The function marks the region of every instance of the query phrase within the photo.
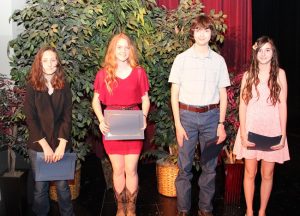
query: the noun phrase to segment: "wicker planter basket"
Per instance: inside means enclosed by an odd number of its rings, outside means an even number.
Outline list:
[[[175,179],[176,179],[179,170],[177,164],[173,164],[167,163],[162,160],[158,160],[156,164],[156,170],[157,180],[158,192],[163,195],[165,196],[172,197],[176,197]]]
[[[80,185],[81,167],[77,165],[74,177],[74,180],[68,180],[71,193],[71,198],[72,200],[76,199],[79,195],[80,191]],[[58,199],[57,195],[56,186],[54,182],[51,182],[50,185],[49,192],[51,201],[52,200],[57,201]]]

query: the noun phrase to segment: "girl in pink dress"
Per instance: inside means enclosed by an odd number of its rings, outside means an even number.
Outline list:
[[[279,67],[277,51],[272,40],[268,37],[264,36],[259,38],[253,46],[252,60],[249,71],[245,72],[242,80],[241,89],[239,111],[240,125],[234,147],[234,153],[237,159],[245,158],[244,189],[246,203],[247,207],[246,216],[253,216],[253,201],[255,182],[255,178],[257,171],[258,160],[261,161],[261,175],[262,179],[260,191],[260,203],[259,216],[266,216],[265,212],[272,188],[275,162],[282,163],[290,159],[289,154],[286,136],[287,106],[287,84],[285,71]],[[282,135],[280,143],[271,147],[271,151],[263,151],[246,149],[252,147],[256,144],[248,141],[248,133],[249,131],[259,134],[270,137]]]
[[[149,111],[150,103],[148,95],[149,85],[148,79],[145,71],[142,67],[138,66],[135,48],[127,35],[121,33],[114,36],[110,42],[107,49],[103,67],[97,74],[94,84],[94,94],[92,104],[93,109],[99,121],[99,129],[103,135],[109,131],[109,127],[104,120],[101,103],[105,105],[107,109],[139,109],[139,104],[141,104],[142,111],[144,115],[144,130],[146,127],[146,119]],[[138,186],[138,181],[137,166],[143,143],[142,140],[106,140],[103,138],[104,147],[110,159],[113,170],[113,183],[118,207],[116,216],[135,216],[135,204],[137,196]]]

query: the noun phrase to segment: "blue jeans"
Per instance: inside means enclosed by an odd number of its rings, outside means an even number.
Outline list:
[[[49,199],[49,181],[35,181],[33,200],[33,204],[32,209],[34,213],[38,216],[47,216],[50,208]],[[71,198],[70,187],[69,189],[68,181],[64,180],[60,180],[62,181],[55,181],[56,186],[57,190],[58,200],[60,215],[63,216],[74,216],[73,209]],[[31,167],[34,179],[35,173],[36,151],[29,149],[28,151],[31,163]]]
[[[215,191],[215,182],[216,170],[218,155],[222,146],[216,145],[217,135],[217,129],[219,118],[219,108],[216,108],[203,113],[198,113],[180,109],[180,117],[181,123],[187,133],[189,140],[184,140],[183,147],[179,147],[179,154],[178,159],[179,173],[175,181],[177,196],[177,205],[178,211],[187,212],[191,210],[191,180],[193,176],[192,171],[192,167],[196,146],[199,142],[200,144],[201,154],[207,146],[215,145],[213,147],[214,151],[217,151],[215,155],[204,163],[201,163],[202,172],[198,180],[198,184],[200,189],[198,206],[200,210],[209,211],[213,211],[212,201]]]

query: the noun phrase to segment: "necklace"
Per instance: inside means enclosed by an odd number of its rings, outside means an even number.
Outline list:
[[[48,75],[52,75],[56,73],[56,71],[54,71],[54,72],[50,74],[48,73],[43,72],[43,74]]]

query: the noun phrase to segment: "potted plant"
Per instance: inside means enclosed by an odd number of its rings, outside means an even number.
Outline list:
[[[233,153],[233,148],[235,140],[236,135],[239,127],[239,116],[238,111],[240,92],[241,81],[242,79],[243,73],[239,73],[231,72],[230,74],[229,72],[231,83],[231,87],[230,85],[227,89],[228,100],[227,109],[226,115],[225,126],[227,137],[225,141],[224,150],[226,155],[224,155],[224,162],[228,164],[233,164],[237,162]]]
[[[23,170],[16,170],[16,155],[15,151],[25,154],[25,137],[24,135],[25,127],[17,127],[17,121],[24,123],[24,119],[20,118],[20,112],[23,102],[23,98],[25,93],[24,89],[21,89],[14,85],[12,81],[2,74],[0,74],[0,93],[1,97],[0,108],[0,149],[7,151],[7,160],[8,168],[0,177],[0,184],[1,192],[6,209],[6,213],[9,215],[13,215],[25,213],[26,205],[26,186],[27,172]],[[16,209],[16,203],[18,207]]]
[[[158,192],[163,195],[170,197],[176,197],[176,195],[175,180],[178,174],[179,169],[177,165],[178,151],[178,146],[175,142],[175,144],[169,146],[169,155],[156,161],[156,168],[157,182]]]
[[[22,153],[25,147],[24,127],[20,130],[17,126],[17,122],[21,120],[24,124],[24,119],[21,114],[21,110],[23,106],[25,91],[24,89],[21,89],[14,85],[12,81],[2,74],[0,74],[0,93],[1,97],[0,110],[0,138],[1,142],[0,145],[0,149],[7,148],[8,167],[7,172],[3,175],[8,176],[18,176],[23,172],[16,170],[16,155],[15,151],[18,150]]]
[[[235,73],[231,72],[230,75],[231,82],[231,86],[227,88],[228,101],[226,117],[226,125],[225,125],[227,136],[224,147],[224,151],[222,155],[223,157],[225,173],[225,185],[224,202],[227,204],[239,204],[241,199],[241,193],[243,178],[244,169],[244,165],[242,160],[236,160],[235,156],[233,153],[233,149],[236,136],[239,126],[238,112],[238,108],[240,92],[240,87],[243,73]]]

